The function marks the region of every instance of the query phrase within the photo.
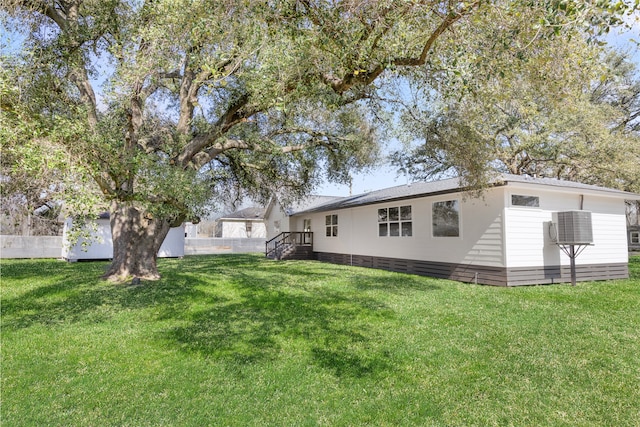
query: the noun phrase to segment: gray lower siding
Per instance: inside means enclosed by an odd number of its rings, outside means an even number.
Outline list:
[[[473,265],[432,262],[426,261],[356,255],[316,252],[314,257],[320,261],[338,264],[366,267],[411,274],[454,280],[464,282],[501,286],[506,286],[507,282],[506,272],[504,268]]]
[[[546,266],[548,267],[528,268],[512,268],[507,270],[508,286],[512,286],[538,284],[543,284],[566,283],[571,281],[571,274],[569,266]],[[589,281],[619,279],[625,279],[629,278],[628,263],[618,263],[614,264],[602,264],[576,265],[576,281]]]
[[[313,257],[319,261],[337,264],[358,266],[446,279],[464,282],[498,286],[512,286],[542,284],[567,283],[571,281],[570,270],[569,266],[513,268],[509,269],[505,268],[465,264],[445,263],[370,256],[315,252]],[[578,265],[576,275],[578,281],[584,281],[618,279],[625,279],[629,277],[627,262],[617,264]]]

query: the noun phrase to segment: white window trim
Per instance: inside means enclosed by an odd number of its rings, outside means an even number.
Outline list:
[[[541,205],[541,199],[539,195],[534,195],[521,192],[510,192],[508,195],[508,206],[512,208],[518,209],[535,210],[542,210]],[[531,206],[517,205],[513,204],[513,195],[517,196],[532,197],[537,197],[539,206],[535,207],[536,206]]]
[[[439,200],[435,200],[431,202],[429,210],[429,222],[430,232],[431,238],[436,239],[447,239],[451,240],[456,239],[462,240],[464,231],[463,228],[462,199],[455,197],[457,198],[444,198]],[[436,203],[450,201],[454,201],[454,200],[458,202],[459,211],[458,212],[458,236],[434,236],[433,219],[433,205]]]
[[[402,205],[392,205],[384,207],[378,207],[376,210],[376,218],[378,218],[378,211],[381,209],[387,209],[387,216],[388,214],[388,209],[393,208],[398,208],[398,221],[391,221],[387,217],[387,221],[381,222],[378,220],[376,224],[376,230],[375,230],[377,238],[387,238],[391,237],[410,238],[414,237],[414,229],[413,225],[415,221],[414,216],[414,210],[413,205],[409,204]],[[411,210],[411,220],[401,220],[401,208],[409,206]],[[397,222],[399,225],[399,236],[390,236],[390,229],[389,224],[392,222]],[[411,235],[409,236],[402,235],[402,223],[411,223]],[[387,235],[384,236],[380,236],[379,231],[379,224],[387,224]]]
[[[327,214],[325,215],[325,219],[324,232],[323,237],[328,238],[338,238],[339,236],[339,216],[336,212],[331,214]],[[332,224],[326,224],[326,218],[328,217],[332,217],[331,222],[332,220]],[[331,227],[331,235],[327,236],[326,233],[328,227]],[[336,222],[334,225],[333,222],[333,216],[337,217],[336,218]],[[335,227],[336,233],[338,235],[333,235],[333,231]]]

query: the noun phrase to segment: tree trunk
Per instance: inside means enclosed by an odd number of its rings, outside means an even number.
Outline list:
[[[111,203],[110,220],[113,244],[113,259],[111,265],[103,278],[113,281],[122,282],[135,278],[147,280],[156,280],[160,278],[156,263],[158,251],[170,229],[170,224],[168,220],[156,219],[147,213],[129,203],[115,201]]]

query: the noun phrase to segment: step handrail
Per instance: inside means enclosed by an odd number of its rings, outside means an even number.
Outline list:
[[[313,246],[313,232],[304,231],[306,232],[283,232],[271,239],[265,242],[265,256],[268,256],[284,245],[305,246]]]

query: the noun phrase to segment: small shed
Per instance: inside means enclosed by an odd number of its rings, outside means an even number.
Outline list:
[[[264,218],[264,208],[260,207],[249,207],[223,216],[218,219],[216,226],[215,237],[220,238],[265,238],[267,234]]]
[[[63,235],[62,258],[71,262],[83,260],[108,260],[113,258],[113,243],[109,218],[109,213],[103,213],[95,220],[96,228],[90,232],[92,236],[83,249],[83,244],[87,240],[81,239],[73,245],[69,245],[68,234],[73,224],[73,218],[67,218],[64,224]],[[163,258],[175,258],[184,256],[185,238],[185,228],[184,224],[178,227],[171,228],[158,252],[158,257]]]
[[[273,229],[268,237],[267,248],[278,248],[277,254],[285,253],[283,248],[293,242],[312,242],[311,256],[317,260],[341,264],[369,267],[483,284],[510,286],[567,282],[571,280],[570,260],[558,238],[557,212],[586,211],[592,226],[592,241],[584,247],[576,260],[578,280],[628,278],[628,254],[625,200],[640,200],[640,195],[596,186],[554,179],[503,174],[495,178],[491,186],[479,197],[473,197],[457,178],[431,182],[419,182],[347,197],[335,198],[320,203],[302,204],[302,209],[280,206],[270,207],[266,221],[278,223],[282,227]]]

